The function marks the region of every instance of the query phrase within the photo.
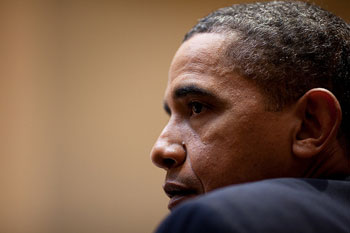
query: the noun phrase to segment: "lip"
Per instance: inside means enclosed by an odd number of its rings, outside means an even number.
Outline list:
[[[198,193],[196,190],[185,185],[174,182],[166,182],[163,188],[166,194],[170,199],[168,205],[168,209],[170,209],[170,210],[176,206],[184,201],[194,197],[198,195]]]

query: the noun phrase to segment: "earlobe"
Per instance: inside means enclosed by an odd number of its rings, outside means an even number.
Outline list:
[[[309,158],[315,156],[325,150],[332,140],[335,140],[336,138],[341,121],[341,110],[339,102],[331,92],[322,88],[316,88],[310,90],[300,98],[296,104],[296,115],[300,120],[294,136],[292,150],[294,155],[301,158]]]

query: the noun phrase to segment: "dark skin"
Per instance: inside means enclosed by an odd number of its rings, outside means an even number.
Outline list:
[[[174,58],[169,71],[169,78],[164,100],[164,108],[171,118],[152,149],[151,156],[153,163],[167,171],[164,189],[170,199],[168,208],[171,209],[184,201],[218,188],[234,184],[271,178],[284,177],[326,177],[336,174],[348,174],[350,169],[345,154],[338,140],[337,135],[341,121],[341,109],[339,103],[332,93],[324,89],[319,88],[310,90],[295,103],[277,112],[267,111],[268,100],[254,83],[227,70],[221,60],[223,52],[227,44],[225,35],[213,33],[205,33],[196,35],[181,45]]]

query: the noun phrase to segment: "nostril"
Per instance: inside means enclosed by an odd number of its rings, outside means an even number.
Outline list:
[[[169,158],[165,158],[164,160],[163,158],[163,163],[164,167],[169,168],[173,167],[176,163],[177,162],[173,159]]]

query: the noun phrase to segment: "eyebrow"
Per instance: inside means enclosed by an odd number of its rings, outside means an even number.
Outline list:
[[[174,99],[178,99],[183,98],[189,95],[200,96],[204,96],[214,98],[216,98],[216,96],[212,93],[207,90],[206,90],[195,85],[191,84],[192,85],[181,86],[175,89],[175,90],[173,93],[173,97]],[[167,102],[164,102],[163,105],[164,110],[170,115],[171,115],[171,111],[169,106]]]
[[[203,96],[214,97],[215,97],[215,95],[208,91],[195,85],[191,84],[191,85],[182,86],[175,89],[173,96],[174,99],[177,99],[185,97],[189,95]]]

